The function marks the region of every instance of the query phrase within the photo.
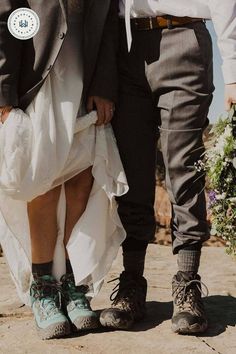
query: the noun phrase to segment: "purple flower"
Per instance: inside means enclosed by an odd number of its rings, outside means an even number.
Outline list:
[[[215,204],[217,200],[216,197],[216,192],[214,191],[210,191],[209,194],[208,193],[210,204],[209,202],[210,206],[210,207]]]

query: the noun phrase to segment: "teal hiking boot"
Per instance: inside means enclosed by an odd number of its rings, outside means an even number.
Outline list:
[[[37,278],[32,282],[30,290],[32,309],[35,319],[37,331],[41,339],[49,339],[62,337],[68,335],[70,332],[70,324],[68,320],[61,310],[61,291],[60,287],[57,282],[53,277],[49,275],[45,275]]]
[[[91,309],[90,304],[88,300],[85,295],[88,290],[88,286],[76,286],[75,283],[73,274],[65,274],[61,279],[63,293],[64,299],[64,304],[66,308],[67,314],[69,318],[72,323],[76,328],[76,330],[86,330],[95,329],[99,327],[99,320],[97,314]]]

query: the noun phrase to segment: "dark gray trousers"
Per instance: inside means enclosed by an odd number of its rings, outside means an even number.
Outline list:
[[[209,238],[209,231],[206,219],[206,207],[204,191],[205,177],[194,168],[194,163],[199,160],[204,150],[202,135],[204,129],[208,123],[207,115],[214,88],[212,76],[212,45],[210,36],[203,22],[192,23],[181,27],[170,29],[143,31],[132,29],[133,39],[131,50],[128,54],[124,24],[121,19],[119,62],[119,77],[120,81],[119,100],[113,121],[113,127],[130,188],[129,192],[118,200],[120,217],[127,233],[127,237],[148,241],[153,239],[155,231],[154,205],[155,189],[156,145],[159,130],[161,138],[161,145],[166,171],[166,184],[172,206],[172,226],[173,252],[177,254],[178,250],[190,245],[198,247],[202,242]]]

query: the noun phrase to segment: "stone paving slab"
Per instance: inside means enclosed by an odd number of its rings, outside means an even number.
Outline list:
[[[144,321],[138,324],[130,331],[109,331],[102,329],[92,333],[85,333],[58,340],[42,341],[37,337],[30,309],[24,306],[19,302],[4,259],[0,257],[0,354],[24,354],[28,353],[39,354],[72,354],[76,353],[97,354],[134,354],[191,354],[236,354],[236,261],[225,254],[224,248],[209,247],[203,249],[203,253],[200,272],[204,283],[208,284],[209,296],[204,300],[210,320],[209,330],[202,336],[182,336],[171,333],[170,322],[172,312],[171,291],[171,279],[176,270],[176,258],[172,256],[170,247],[150,245],[147,258],[145,275],[149,284],[147,304],[148,314]],[[120,253],[99,295],[93,302],[93,309],[100,310],[109,305],[109,296],[116,283],[106,283],[110,280],[117,277],[121,269],[122,258]]]

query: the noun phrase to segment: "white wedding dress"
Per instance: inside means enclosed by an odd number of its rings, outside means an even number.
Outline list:
[[[76,284],[88,284],[90,288],[90,296],[97,294],[125,236],[125,232],[119,219],[115,198],[122,195],[128,191],[128,186],[119,155],[112,129],[110,125],[98,127],[94,125],[97,118],[95,111],[87,115],[78,117],[83,86],[82,81],[82,61],[81,48],[78,44],[78,22],[72,20],[62,49],[54,66],[36,97],[24,113],[18,109],[13,109],[5,123],[0,126],[0,241],[14,281],[20,297],[24,303],[30,304],[29,289],[32,278],[31,269],[31,247],[27,209],[27,202],[61,184],[91,166],[94,179],[93,186],[85,212],[75,226],[68,244],[67,249],[74,273]],[[58,237],[54,256],[53,273],[58,280],[65,272],[65,251],[63,245],[66,205],[64,188],[62,188],[58,209]]]

